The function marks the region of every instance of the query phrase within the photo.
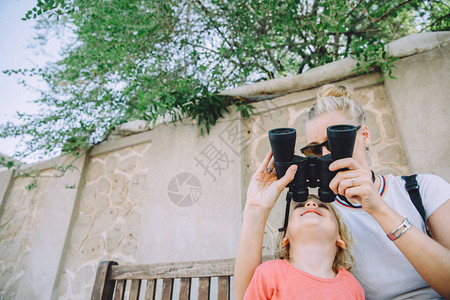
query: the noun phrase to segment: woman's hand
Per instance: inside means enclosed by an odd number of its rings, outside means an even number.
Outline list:
[[[371,171],[364,168],[353,158],[344,158],[331,163],[329,169],[333,171],[344,169],[348,170],[338,172],[336,176],[331,181],[329,186],[333,192],[344,196],[350,201],[355,200],[361,204],[364,210],[371,214],[379,210],[385,203],[381,198],[378,191],[377,186],[372,180],[372,175]]]
[[[253,175],[247,191],[247,198],[246,207],[250,207],[259,208],[266,212],[270,212],[279,196],[289,182],[293,180],[297,169],[296,165],[290,166],[283,177],[277,180],[276,172],[274,169],[274,162],[272,150],[270,150],[257,170]],[[268,169],[273,171],[269,173]]]

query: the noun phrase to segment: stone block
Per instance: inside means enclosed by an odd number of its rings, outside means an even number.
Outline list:
[[[18,275],[13,265],[9,264],[7,265],[3,265],[0,270],[0,286],[2,287],[1,291],[7,291],[12,292],[10,291],[15,291],[18,289],[14,289],[11,285],[15,277]]]
[[[385,92],[384,87],[383,85],[377,85],[379,86],[371,87],[372,95],[371,107],[376,110],[381,110],[390,109],[390,107],[387,96]]]
[[[84,291],[87,283],[88,284],[94,277],[95,279],[95,273],[96,271],[94,266],[90,265],[86,265],[82,267],[82,268],[78,270],[74,279],[72,283],[72,287],[71,292],[75,295],[79,295],[77,296],[81,299],[80,295],[84,297]]]
[[[58,296],[59,298],[63,298],[65,297],[69,290],[70,282],[71,281],[68,275],[64,272],[61,274],[60,281],[58,291]],[[66,296],[65,298],[67,298]]]
[[[370,110],[366,110],[366,123],[370,131],[371,136],[371,140],[370,145],[375,145],[381,142],[382,138],[378,122],[377,121],[377,114]]]
[[[118,155],[115,153],[109,153],[106,157],[105,161],[106,171],[106,177],[108,178],[112,178],[114,173],[117,169],[117,167],[119,160],[120,160]]]
[[[123,172],[128,173],[135,170],[138,162],[138,157],[136,156],[132,156],[125,159],[119,163],[118,169]]]
[[[142,196],[144,193],[147,177],[145,173],[143,174],[139,173],[133,175],[129,183],[128,194],[129,200],[130,198],[133,203],[135,203],[137,198]]]
[[[96,235],[87,239],[83,244],[81,248],[80,257],[82,263],[88,261],[92,259],[100,258],[103,254],[105,250],[105,239],[101,236],[100,235]],[[77,277],[80,272],[81,271],[77,271]],[[91,279],[94,277],[88,277]]]
[[[86,175],[86,181],[89,182],[98,180],[101,177],[105,175],[105,166],[103,162],[98,160],[94,160],[89,166]]]
[[[119,207],[118,205],[117,212],[117,217],[119,218],[123,218],[127,217],[130,212],[131,212],[132,208],[131,201],[127,200],[128,201],[124,201]]]
[[[389,140],[399,138],[396,124],[392,115],[390,114],[386,114],[386,113],[382,115],[382,125],[383,123],[384,130],[386,133],[386,138]]]
[[[118,251],[118,246],[123,239],[124,237],[124,227],[123,223],[116,223],[110,230],[106,231],[106,252],[109,253],[117,253]]]
[[[63,273],[63,275],[67,272],[75,273],[78,269],[80,265],[80,261],[78,257],[78,255],[79,251],[75,251],[72,249],[67,252],[67,255],[65,263],[65,270]]]
[[[124,238],[120,243],[118,248],[118,252],[125,256],[131,257],[135,257],[137,248],[137,241],[134,239],[130,239]]]
[[[125,226],[124,224],[125,231],[124,231],[126,239],[136,239],[138,238],[139,230],[139,226],[141,219],[141,215],[138,211],[133,211],[134,212],[130,213],[125,220]]]
[[[95,208],[94,213],[95,218],[96,218],[106,210],[111,205],[109,196],[104,194],[98,194],[94,201]]]
[[[83,242],[87,237],[91,229],[94,219],[92,215],[87,215],[81,214],[77,219],[71,235],[70,246],[73,251],[76,252],[79,250]]]
[[[104,212],[100,214],[98,218],[95,219],[94,224],[90,232],[91,235],[96,234],[98,234],[104,231],[115,223],[117,216],[117,209],[114,207],[108,207]]]
[[[129,182],[128,178],[124,175],[119,173],[115,173],[113,177],[111,192],[111,200],[113,205],[118,205],[122,203],[126,200],[127,196]]]
[[[388,145],[383,148],[378,154],[379,158],[382,163],[401,165],[406,165],[407,163],[407,159],[403,150],[401,146],[397,144],[392,144],[394,145]]]
[[[365,89],[358,90],[354,92],[354,96],[352,98],[358,102],[362,107],[364,107],[370,103],[374,101],[374,96],[373,89],[367,88],[363,88]]]
[[[98,195],[102,193],[108,193],[110,189],[110,181],[106,178],[101,178],[96,184],[96,195]]]
[[[79,207],[80,211],[80,213],[86,214],[90,214],[94,212],[95,189],[95,185],[86,185],[81,194]]]

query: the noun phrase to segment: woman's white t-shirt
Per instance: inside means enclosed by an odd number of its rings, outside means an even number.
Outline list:
[[[391,240],[389,240],[379,224],[367,213],[361,208],[350,208],[338,198],[332,203],[339,210],[354,236],[356,240],[356,245],[352,252],[356,262],[355,266],[351,271],[364,288],[367,299],[441,299],[439,295],[426,283]],[[382,182],[379,195],[396,211],[413,222],[414,226],[425,232],[425,224],[420,214],[411,201],[408,193],[405,188],[405,182],[400,176],[389,175],[380,177]],[[420,191],[427,218],[438,208],[450,198],[450,184],[436,175],[423,174],[417,176]]]

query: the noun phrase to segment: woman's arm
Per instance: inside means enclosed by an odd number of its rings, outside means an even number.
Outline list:
[[[271,210],[275,204],[280,194],[289,182],[294,178],[297,166],[291,166],[283,177],[278,180],[275,172],[271,173],[266,170],[267,168],[274,169],[274,164],[272,156],[272,151],[269,151],[264,160],[252,177],[247,193],[247,199],[243,213],[243,220],[238,250],[236,258],[234,277],[235,300],[242,300],[246,290],[250,283],[255,270],[262,262],[262,248],[265,225]]]
[[[428,219],[427,222],[429,229],[434,240],[435,240],[448,249],[450,249],[450,217],[449,219],[450,213],[450,203],[449,199],[442,205],[431,214]]]
[[[450,299],[450,249],[448,248],[450,244],[450,230],[448,217],[450,214],[450,201],[447,200],[444,204],[435,211],[428,219],[428,224],[434,238],[433,240],[420,230],[413,226],[400,237],[393,242],[427,283],[437,292],[444,297]],[[378,223],[386,234],[390,233],[403,222],[404,217],[389,206],[380,196],[372,181],[370,171],[364,169],[352,158],[337,161],[330,165],[330,170],[337,170],[348,167],[348,171],[339,172],[330,183],[330,188],[335,192],[344,195],[349,199],[353,199],[360,202],[364,210],[370,214]]]
[[[409,230],[393,242],[409,261],[426,282],[438,293],[446,299],[450,299],[450,250],[441,244],[439,240],[434,240],[413,225]],[[371,214],[380,225],[386,234],[390,233],[393,230],[403,221],[404,217],[399,214],[386,204],[384,207]],[[445,230],[448,241],[449,233],[449,225],[447,220],[442,224],[437,224],[439,220],[430,220],[433,215],[429,219],[433,225],[430,229],[432,233],[440,232],[438,236],[442,236]],[[434,212],[439,215],[444,214],[450,215],[450,201],[448,201]]]

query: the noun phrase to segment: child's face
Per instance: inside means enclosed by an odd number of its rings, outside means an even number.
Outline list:
[[[326,237],[337,242],[340,239],[338,222],[333,212],[329,207],[329,204],[324,203],[319,200],[314,198],[310,198],[305,202],[298,203],[294,208],[289,219],[286,237],[290,240],[295,239],[297,235],[313,234],[320,235],[321,238]]]

